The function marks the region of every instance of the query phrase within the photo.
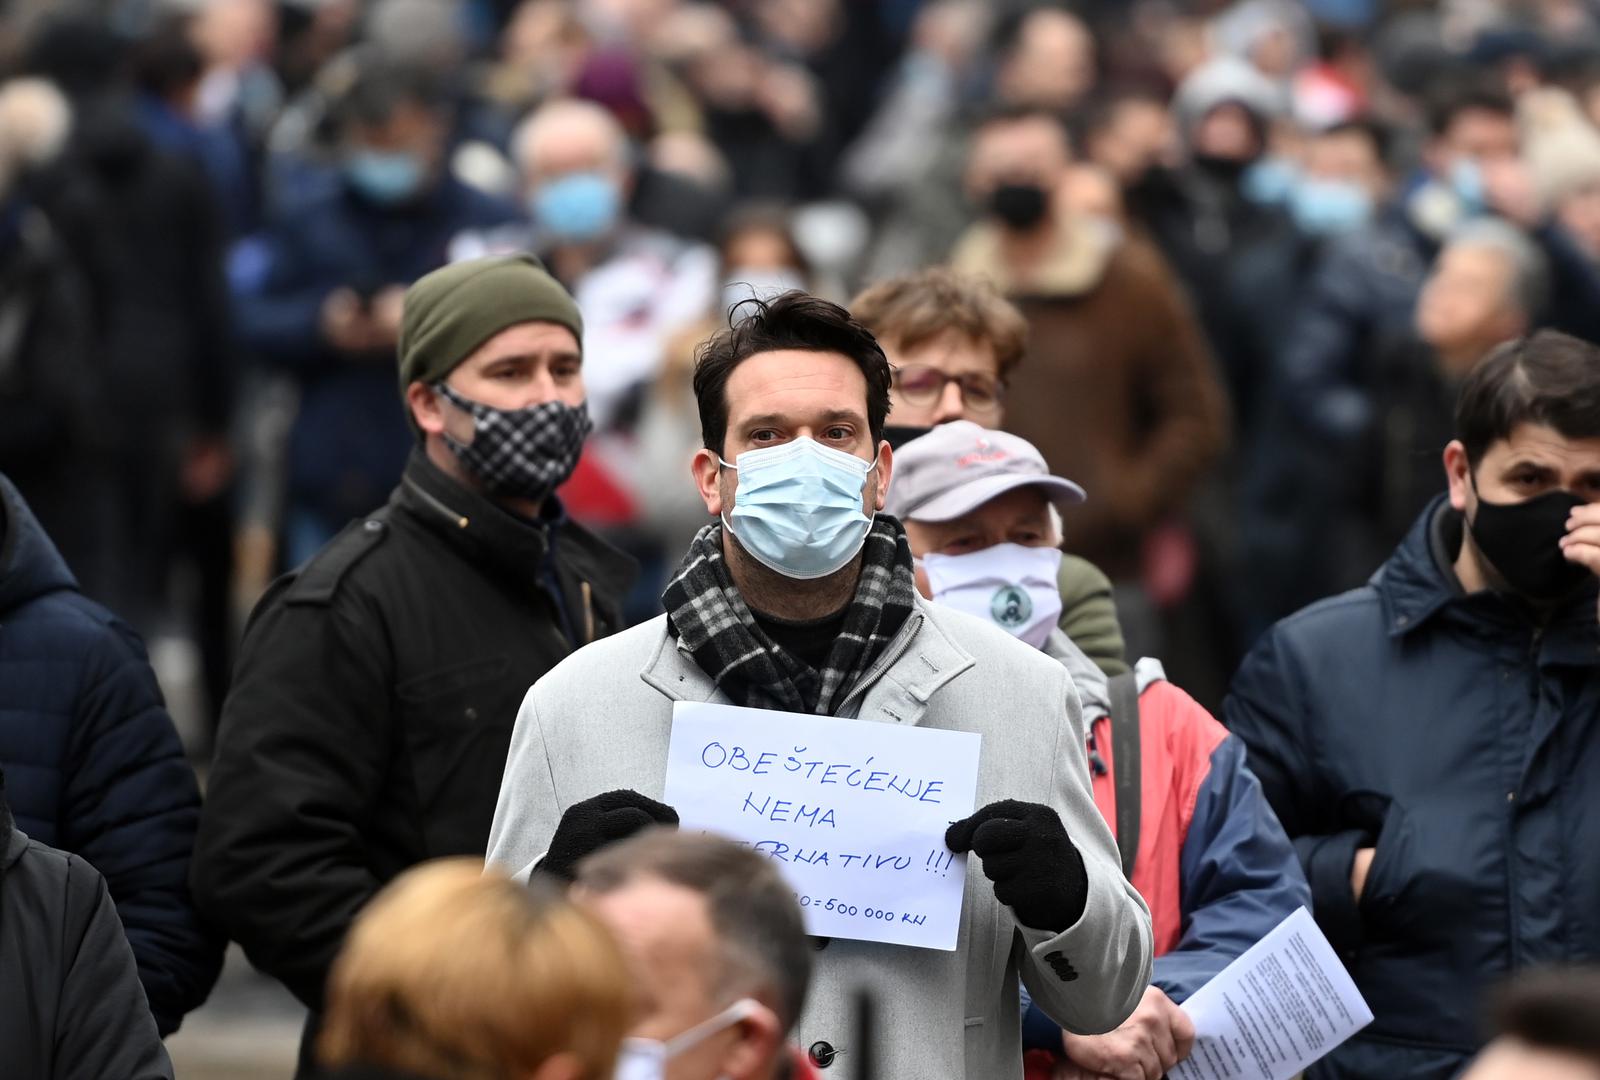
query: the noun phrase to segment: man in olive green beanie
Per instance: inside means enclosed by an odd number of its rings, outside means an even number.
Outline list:
[[[413,382],[431,384],[443,379],[477,348],[504,329],[522,322],[547,322],[568,328],[581,349],[583,331],[581,315],[574,300],[533,255],[521,254],[476,259],[444,267],[421,278],[406,291],[398,346],[400,391],[404,397]]]
[[[331,964],[351,919],[391,878],[427,858],[484,853],[516,712],[529,687],[573,650],[622,626],[620,603],[634,573],[633,561],[567,518],[554,489],[572,472],[588,432],[579,314],[568,294],[530,257],[500,257],[456,264],[420,279],[405,296],[399,345],[400,386],[419,441],[388,504],[356,522],[269,592],[251,618],[224,711],[193,870],[195,897],[263,969],[281,979],[316,1014]]]

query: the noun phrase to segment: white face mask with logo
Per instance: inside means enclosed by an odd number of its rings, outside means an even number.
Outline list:
[[[753,1014],[761,1005],[752,999],[746,998],[736,1001],[718,1014],[666,1041],[630,1037],[623,1041],[614,1074],[614,1080],[662,1080],[669,1060],[701,1043],[712,1036]]]
[[[931,553],[922,557],[933,601],[990,621],[1034,647],[1042,649],[1062,610],[1058,578],[1063,553],[1056,548],[1003,543],[980,551],[958,555]]]

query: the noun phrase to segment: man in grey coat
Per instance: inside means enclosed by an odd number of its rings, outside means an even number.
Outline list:
[[[1091,798],[1080,702],[1067,670],[982,620],[926,603],[917,593],[904,529],[881,511],[892,472],[892,450],[881,437],[889,400],[890,367],[873,337],[838,306],[796,292],[741,307],[745,319],[704,346],[694,377],[705,447],[694,457],[694,479],[714,521],[698,535],[662,598],[668,614],[570,656],[533,686],[519,713],[490,839],[489,858],[525,875],[536,869],[568,878],[582,857],[654,821],[676,822],[676,812],[661,803],[674,701],[712,702],[981,734],[976,814],[951,826],[945,840],[954,851],[971,853],[957,946],[952,952],[819,938],[813,992],[794,1030],[814,1064],[844,1078],[860,1076],[868,1048],[853,1046],[850,1009],[855,987],[873,985],[887,1008],[872,1054],[879,1076],[974,1080],[1022,1075],[1018,976],[1041,1008],[1068,1031],[1107,1032],[1131,1014],[1149,980],[1152,942],[1148,910],[1121,875],[1115,845]]]

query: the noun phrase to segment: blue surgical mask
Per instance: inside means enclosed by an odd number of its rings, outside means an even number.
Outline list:
[[[1354,231],[1364,225],[1371,217],[1373,206],[1370,194],[1356,182],[1307,178],[1299,182],[1290,195],[1289,208],[1292,217],[1301,230],[1311,235],[1322,236]]]
[[[786,577],[803,580],[820,578],[839,571],[860,552],[873,520],[862,508],[866,477],[875,464],[839,450],[825,447],[806,436],[784,444],[740,453],[733,465],[719,458],[722,465],[739,473],[732,510],[723,512],[724,524],[745,551],[767,568]]]
[[[1298,169],[1289,161],[1276,157],[1263,157],[1246,170],[1240,182],[1240,189],[1245,198],[1260,205],[1280,205],[1288,199],[1298,179]]]
[[[387,206],[401,204],[414,197],[423,186],[426,170],[421,160],[414,154],[392,151],[360,150],[352,153],[344,162],[344,175],[350,186],[361,195],[374,203]]]
[[[638,1038],[628,1038],[623,1041],[614,1073],[615,1080],[662,1080],[666,1074],[666,1064],[673,1057],[696,1046],[717,1033],[748,1017],[761,1006],[754,999],[745,998],[735,1002],[723,1011],[668,1041]]]
[[[1452,167],[1448,179],[1449,185],[1460,201],[1468,215],[1483,212],[1487,204],[1485,186],[1481,168],[1475,159],[1468,158],[1459,158]]]
[[[621,212],[621,192],[616,182],[602,172],[573,173],[542,184],[530,197],[530,211],[537,229],[547,238],[558,241],[581,242],[599,239],[613,230]]]

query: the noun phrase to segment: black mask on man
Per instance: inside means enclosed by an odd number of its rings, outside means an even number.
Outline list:
[[[1047,193],[1040,185],[1025,183],[1006,183],[996,188],[990,197],[988,210],[1007,227],[1016,231],[1032,230],[1045,216],[1048,209]]]
[[[904,444],[928,433],[934,429],[930,426],[917,426],[886,424],[883,429],[883,439],[889,443],[892,450],[898,452]]]
[[[1572,510],[1586,502],[1567,490],[1554,490],[1517,504],[1493,503],[1479,496],[1476,516],[1470,523],[1471,536],[1481,552],[1510,587],[1535,602],[1553,602],[1571,595],[1592,575],[1586,567],[1566,560],[1558,543],[1567,531],[1566,524]]]

